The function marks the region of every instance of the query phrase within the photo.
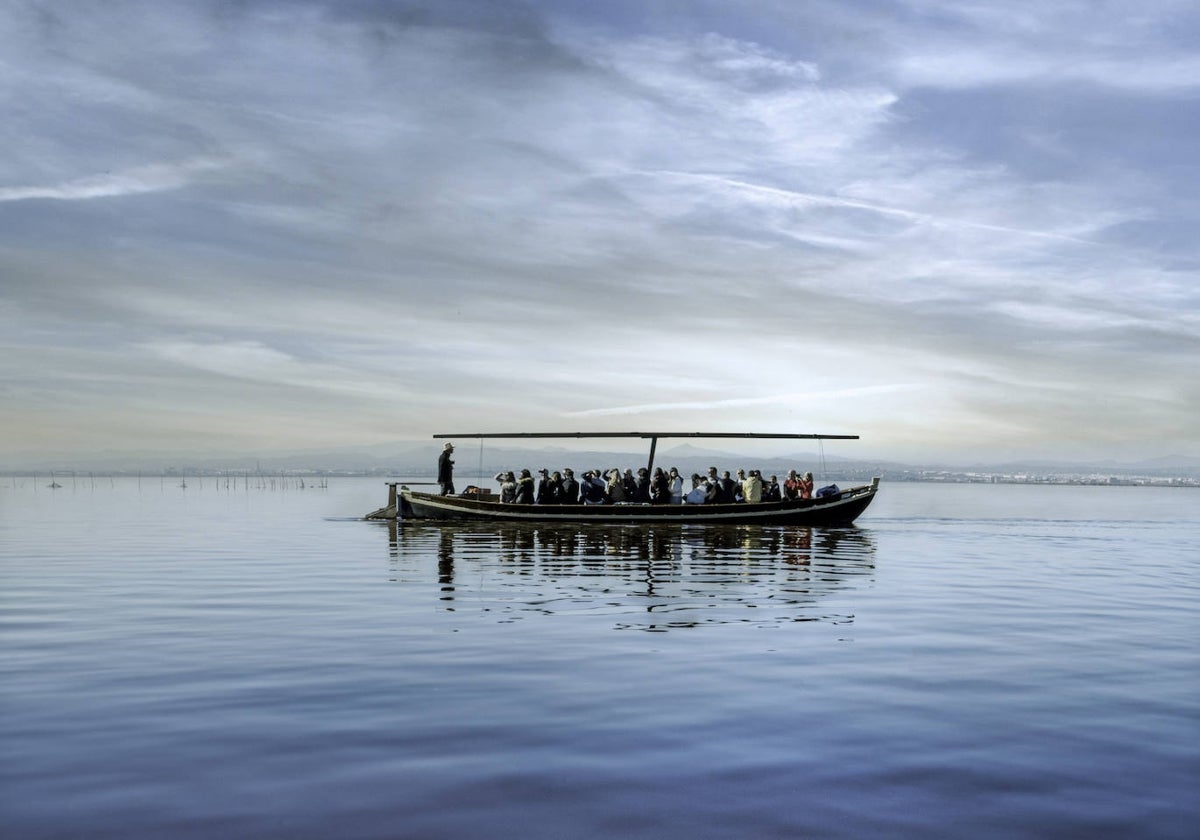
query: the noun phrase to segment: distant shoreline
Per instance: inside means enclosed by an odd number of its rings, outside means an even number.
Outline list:
[[[846,481],[866,479],[879,474],[884,482],[905,483],[1042,485],[1061,486],[1135,486],[1200,488],[1200,475],[1159,473],[1151,475],[1123,474],[1100,471],[1089,473],[1012,473],[977,471],[931,470],[865,470],[860,466],[843,469],[833,467],[825,470],[829,479]],[[434,483],[435,475],[432,471],[411,469],[387,470],[325,470],[315,469],[261,470],[257,471],[171,468],[157,471],[115,470],[0,470],[0,478],[7,482],[18,479],[31,480],[86,481],[123,479],[162,480],[205,479],[232,483],[279,480],[313,481],[315,485],[331,479],[407,479],[414,483]],[[469,483],[491,485],[494,473],[473,474],[456,472],[456,482],[465,486]]]

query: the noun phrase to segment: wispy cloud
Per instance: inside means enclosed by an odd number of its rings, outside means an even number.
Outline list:
[[[964,50],[955,45],[943,44],[944,49],[936,49],[907,56],[898,64],[898,75],[905,85],[967,90],[974,87],[1032,83],[1083,82],[1127,91],[1172,95],[1193,92],[1200,87],[1200,56],[1192,54],[1148,55],[1131,51],[1124,47],[1107,54],[1096,51],[1073,51],[1065,44],[1063,54],[1051,55],[1044,51],[1032,51],[1023,46],[987,45]]]
[[[622,416],[657,412],[688,412],[760,406],[802,406],[820,402],[828,404],[836,401],[864,397],[871,397],[920,390],[923,386],[913,383],[857,387],[801,393],[781,394],[747,398],[733,398],[709,400],[668,402],[628,405],[589,409],[564,413],[568,417]]]
[[[137,195],[179,189],[193,182],[198,174],[222,168],[227,163],[209,158],[197,158],[181,162],[149,164],[114,172],[107,172],[75,179],[53,185],[0,187],[0,203],[36,199],[45,199],[69,201]]]
[[[340,365],[302,359],[256,340],[205,342],[180,340],[170,341],[145,342],[140,348],[151,355],[185,367],[236,379],[314,391],[394,400],[399,396],[397,387],[359,376],[349,369]]]
[[[717,187],[724,187],[755,200],[798,206],[840,208],[865,211],[876,214],[897,218],[911,223],[966,228],[1032,237],[1053,239],[1082,244],[1096,244],[1080,237],[1048,231],[1020,228],[872,203],[833,195],[824,195],[752,183],[711,174],[663,171],[650,174],[705,183]]]

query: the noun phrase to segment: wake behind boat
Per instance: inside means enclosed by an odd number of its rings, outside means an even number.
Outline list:
[[[459,495],[441,495],[418,491],[391,481],[388,506],[370,514],[367,518],[385,518],[543,523],[598,523],[621,524],[660,523],[818,525],[845,525],[853,522],[869,505],[878,491],[879,476],[868,485],[835,490],[814,498],[787,498],[771,501],[706,504],[654,504],[621,502],[600,504],[530,504],[499,501],[495,496],[470,492]],[[667,432],[605,432],[601,433],[479,433],[433,436],[437,438],[597,438],[634,437],[651,440],[648,472],[652,472],[657,441],[661,438],[812,439],[858,439],[857,435]]]

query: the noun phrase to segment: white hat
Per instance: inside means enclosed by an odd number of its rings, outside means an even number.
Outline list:
[[[444,449],[453,449],[453,444],[450,442],[448,442],[444,444]]]

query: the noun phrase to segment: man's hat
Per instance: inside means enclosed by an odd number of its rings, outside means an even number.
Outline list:
[[[448,442],[444,444],[444,449],[452,450],[454,448],[452,442]]]

